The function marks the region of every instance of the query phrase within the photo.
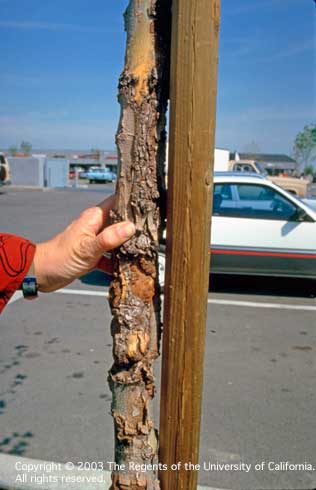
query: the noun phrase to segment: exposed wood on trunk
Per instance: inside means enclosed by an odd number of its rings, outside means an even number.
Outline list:
[[[167,262],[165,288],[163,351],[160,440],[160,462],[168,465],[181,463],[181,471],[161,471],[161,490],[195,490],[197,485],[197,471],[185,471],[184,463],[198,464],[206,312],[208,291],[210,227],[212,200],[212,181],[214,145],[219,19],[220,0],[173,0],[171,60],[169,173],[168,178]]]
[[[114,471],[112,475],[112,490],[156,490],[160,488],[156,470],[149,466],[157,462],[157,434],[153,424],[152,401],[155,391],[152,361],[158,356],[161,325],[160,312],[160,294],[157,269],[157,256],[160,219],[158,202],[163,191],[163,164],[165,153],[165,116],[168,94],[168,35],[170,15],[167,0],[130,0],[125,16],[125,26],[127,33],[127,44],[124,70],[119,80],[119,100],[121,107],[121,114],[117,137],[119,160],[119,170],[116,205],[112,215],[114,222],[129,219],[136,224],[137,234],[113,254],[115,271],[110,293],[110,303],[113,315],[112,326],[114,364],[109,374],[109,382],[113,397],[112,408],[115,430],[115,463],[125,466],[125,471]],[[137,471],[135,465],[146,464],[147,472]]]

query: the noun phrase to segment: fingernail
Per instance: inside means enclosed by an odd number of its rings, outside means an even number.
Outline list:
[[[122,238],[127,239],[131,237],[135,234],[136,229],[134,224],[131,222],[126,222],[122,223],[119,229],[119,232],[122,237]]]

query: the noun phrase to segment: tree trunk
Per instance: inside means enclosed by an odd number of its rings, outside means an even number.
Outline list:
[[[112,393],[112,410],[115,432],[115,462],[120,465],[120,469],[112,473],[112,490],[156,490],[160,488],[157,476],[157,432],[154,427],[152,412],[152,400],[155,392],[153,362],[158,355],[161,330],[160,305],[160,293],[157,268],[158,237],[161,229],[159,201],[164,194],[163,183],[164,177],[163,164],[165,156],[165,115],[168,95],[169,65],[168,59],[170,19],[169,0],[130,0],[125,16],[125,28],[127,32],[125,67],[119,81],[119,98],[121,113],[117,137],[119,161],[119,172],[116,193],[116,204],[111,216],[114,222],[129,219],[135,223],[137,231],[134,237],[114,252],[114,277],[110,291],[110,301],[113,317],[111,328],[113,339],[113,349],[114,363],[109,373],[109,382]],[[141,470],[135,465],[144,465]]]

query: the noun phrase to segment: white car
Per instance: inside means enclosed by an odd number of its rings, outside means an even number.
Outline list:
[[[299,277],[316,279],[316,211],[294,196],[270,181],[259,176],[223,172],[214,174],[214,194],[211,239],[211,273]],[[160,254],[160,275],[163,276],[163,256]]]

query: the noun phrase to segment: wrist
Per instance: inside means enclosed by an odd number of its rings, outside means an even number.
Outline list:
[[[38,290],[41,292],[52,292],[57,290],[69,283],[65,279],[65,274],[61,273],[58,260],[58,252],[59,244],[55,236],[55,239],[45,242],[37,244],[33,262],[38,285]]]
[[[47,248],[44,243],[40,243],[36,245],[35,256],[34,254],[33,262],[34,274],[36,278],[38,287],[38,291],[42,292],[46,292],[50,291],[48,277],[46,271],[47,263],[49,263],[49,258],[47,252]]]

